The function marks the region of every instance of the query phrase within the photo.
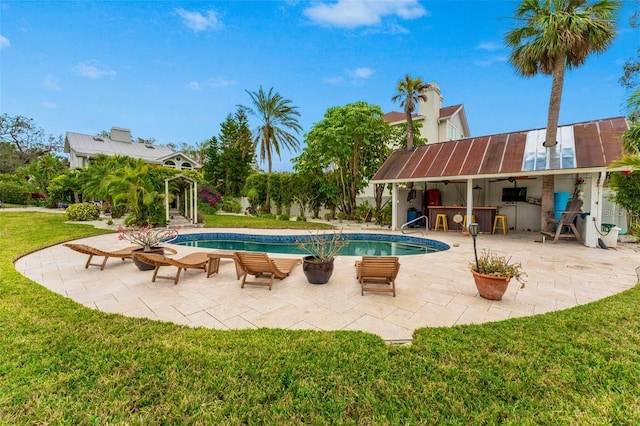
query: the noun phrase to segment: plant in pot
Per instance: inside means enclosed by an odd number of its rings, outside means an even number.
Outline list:
[[[491,300],[501,300],[506,290],[511,279],[514,278],[521,284],[521,288],[524,288],[527,275],[523,270],[521,262],[511,262],[511,258],[507,258],[496,254],[485,248],[478,257],[476,254],[476,262],[470,262],[471,270],[476,286],[481,297]]]
[[[318,231],[306,238],[301,238],[296,241],[297,246],[301,249],[309,253],[309,255],[303,258],[303,271],[308,281],[313,284],[325,284],[330,278],[333,272],[334,260],[339,253],[340,249],[349,243],[347,239],[343,236],[342,231],[330,233],[321,233]]]
[[[178,232],[173,229],[164,228],[142,227],[133,226],[127,227],[119,226],[118,231],[120,240],[127,240],[141,247],[134,250],[134,254],[137,251],[144,252],[150,252],[164,254],[164,248],[159,244],[172,241],[178,236]],[[137,267],[142,270],[150,270],[155,267],[141,261],[134,255],[133,260]]]

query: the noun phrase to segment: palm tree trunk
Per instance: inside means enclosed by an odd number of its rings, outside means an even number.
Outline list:
[[[405,111],[406,116],[407,130],[407,150],[412,150],[413,148],[414,134],[413,124],[412,122],[411,111]]]
[[[544,145],[547,149],[548,164],[549,164],[548,170],[555,170],[560,168],[560,160],[557,143],[557,136],[559,116],[564,79],[565,68],[564,55],[558,55],[555,60],[551,94],[549,104],[547,125]],[[543,184],[541,202],[541,231],[547,231],[549,226],[546,220],[546,215],[553,211],[554,207],[554,182],[555,178],[553,174],[543,176]]]

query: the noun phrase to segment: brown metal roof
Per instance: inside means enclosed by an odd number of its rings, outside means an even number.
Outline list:
[[[536,129],[429,144],[410,150],[395,150],[371,180],[375,182],[429,180],[484,176],[543,174],[551,169],[547,155],[549,150],[541,146],[546,129]],[[554,173],[569,173],[579,169],[605,168],[622,156],[621,134],[629,128],[623,116],[561,126],[559,130],[557,151],[561,159],[561,165],[554,169]]]

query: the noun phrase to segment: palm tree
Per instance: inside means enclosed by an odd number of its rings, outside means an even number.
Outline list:
[[[261,161],[267,160],[268,166],[266,199],[264,209],[270,212],[270,189],[269,180],[272,170],[272,163],[273,151],[280,157],[281,147],[296,151],[299,147],[299,143],[296,137],[286,130],[293,130],[296,134],[303,130],[296,117],[300,116],[296,106],[291,105],[292,100],[284,99],[279,93],[273,93],[273,87],[266,94],[261,86],[257,92],[247,92],[250,96],[255,110],[247,107],[247,111],[261,120],[261,124],[257,127],[252,136],[255,149]]]
[[[616,11],[620,6],[619,0],[598,0],[591,2],[587,0],[523,0],[515,14],[516,21],[522,25],[508,32],[505,37],[505,43],[513,49],[508,61],[521,76],[531,77],[541,73],[553,76],[544,147],[549,148],[550,168],[559,168],[555,150],[558,122],[565,71],[582,65],[590,53],[601,53],[611,44],[615,36],[615,25]],[[545,175],[543,179],[542,211],[553,210],[553,175]],[[543,216],[541,222],[543,231],[546,224]]]
[[[400,101],[400,104],[404,109],[407,125],[407,149],[413,149],[414,137],[414,129],[412,117],[412,113],[416,109],[417,105],[420,101],[426,102],[427,98],[426,91],[432,87],[431,84],[426,83],[419,77],[413,80],[408,73],[404,79],[399,80],[397,86],[397,94],[392,97],[392,101],[396,102]]]

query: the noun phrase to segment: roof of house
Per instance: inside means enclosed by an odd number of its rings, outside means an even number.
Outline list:
[[[124,155],[135,158],[139,158],[149,163],[161,163],[160,159],[175,153],[169,148],[164,146],[135,142],[115,141],[108,138],[81,134],[71,132],[67,132],[65,142],[64,153],[70,153],[72,149],[76,155],[90,157],[100,154],[113,155]]]
[[[410,150],[396,150],[385,162],[372,179],[374,183],[436,180],[446,178],[456,178],[539,175],[548,173],[552,169],[556,174],[575,173],[577,169],[603,169],[622,156],[621,134],[629,128],[624,117],[616,117],[573,124],[559,127],[556,149],[559,165],[552,168],[550,164],[550,149],[542,147],[547,129],[538,129],[470,138],[429,144]]]
[[[449,118],[459,111],[464,107],[461,103],[457,105],[449,106],[441,108],[439,112],[439,119],[444,119]],[[392,111],[391,112],[385,113],[382,117],[386,122],[391,123],[403,122],[406,120],[406,116],[404,112]],[[414,120],[419,119],[423,119],[425,117],[417,114],[412,114],[412,117]]]

